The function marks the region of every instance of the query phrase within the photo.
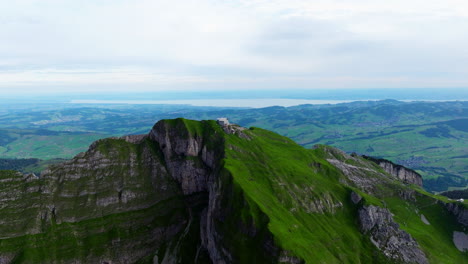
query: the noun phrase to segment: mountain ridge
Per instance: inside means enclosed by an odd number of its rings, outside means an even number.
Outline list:
[[[451,263],[464,261],[467,256],[455,247],[452,240],[453,232],[466,232],[467,204],[457,204],[424,192],[420,187],[403,183],[374,163],[327,146],[320,145],[310,150],[304,149],[289,139],[259,128],[221,127],[214,121],[198,121],[177,119],[159,121],[148,135],[106,139],[97,141],[91,145],[88,151],[61,165],[54,165],[44,172],[41,179],[25,179],[11,171],[1,178],[5,182],[12,182],[11,186],[2,186],[0,198],[10,206],[0,208],[0,221],[12,224],[0,228],[0,263],[62,263],[83,262],[114,263],[316,263],[359,263],[378,262]],[[432,225],[426,225],[419,219],[423,213]],[[20,196],[15,195],[11,190],[19,190]],[[442,221],[448,221],[450,225],[445,227]],[[443,249],[443,253],[437,252],[436,248]],[[453,206],[450,212],[446,204]]]

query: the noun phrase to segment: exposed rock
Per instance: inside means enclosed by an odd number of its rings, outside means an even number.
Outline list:
[[[405,200],[410,201],[414,201],[416,200],[415,195],[415,191],[413,190],[403,189],[405,190],[399,190],[398,193],[399,197],[400,197]]]
[[[367,156],[362,156],[365,158],[376,163],[381,167],[388,173],[397,178],[407,183],[415,184],[422,187],[423,183],[422,177],[420,174],[413,170],[405,167],[401,165],[396,164],[388,160],[382,159],[378,159]]]
[[[393,221],[392,215],[388,209],[381,208],[376,206],[371,205],[362,207],[358,210],[361,231],[365,234],[369,234],[371,241],[389,258],[404,262],[405,263],[417,263],[422,264],[429,263],[425,255],[420,248],[418,243],[406,232],[400,229],[398,224]]]
[[[26,235],[47,234],[35,236],[30,243],[40,250],[46,249],[50,252],[49,263],[133,263],[150,254],[153,249],[159,247],[163,242],[176,236],[184,226],[183,211],[183,201],[180,197],[181,192],[168,173],[151,144],[141,139],[135,141],[115,138],[96,141],[90,146],[89,150],[62,164],[54,165],[42,173],[40,179],[33,175],[12,177],[9,185],[0,185],[0,200],[11,199],[4,211],[0,206],[0,223],[0,239],[9,239]],[[60,255],[49,244],[48,237],[59,237],[63,234],[77,241],[88,241],[100,236],[109,238],[106,244],[93,246],[97,253],[76,250],[76,243],[71,249],[69,244],[63,246],[70,256],[67,261],[60,261]],[[21,251],[4,252],[2,247],[0,251],[0,260],[9,263],[8,259],[18,257]],[[161,219],[171,217],[171,223],[160,226]],[[146,232],[130,232],[126,230],[145,227]],[[113,238],[118,232],[125,232],[125,240],[119,237]],[[21,246],[27,249],[32,246],[27,241]],[[56,231],[50,229],[51,224],[55,226]],[[146,215],[140,212],[149,211]]]
[[[355,204],[358,204],[362,199],[362,197],[360,195],[353,191],[350,196],[351,197],[351,201]]]
[[[158,142],[164,154],[164,159],[171,176],[180,183],[184,194],[189,194],[202,191],[207,191],[207,178],[214,165],[214,155],[205,150],[202,155],[203,143],[203,139],[202,135],[190,135],[188,130],[184,127],[176,129],[166,122],[157,122],[150,133],[150,139]],[[180,130],[184,131],[181,134]]]
[[[281,251],[280,256],[278,260],[278,263],[285,264],[299,264],[304,263],[304,261],[296,257],[289,255],[291,254],[287,251],[283,251],[285,250]]]
[[[218,181],[214,181],[212,185],[210,185],[209,190],[209,199],[207,208],[203,210],[201,217],[200,225],[202,245],[206,248],[209,254],[212,263],[218,263],[223,264],[232,262],[232,256],[226,249],[222,248],[222,244],[220,242],[222,239],[221,234],[218,233],[216,229],[216,220],[219,218],[220,210],[222,210],[221,203],[221,193],[219,183]]]
[[[454,231],[453,236],[453,241],[457,249],[464,253],[464,251],[468,252],[468,234],[462,232]]]
[[[430,223],[427,219],[422,213],[420,217],[421,219],[421,221],[427,225],[430,225]]]
[[[456,216],[458,222],[461,224],[465,226],[468,226],[468,210],[463,204],[455,202],[451,203],[445,203],[444,205],[449,212]]]
[[[9,192],[0,192],[0,239],[7,239],[29,234],[33,235],[45,232],[52,224],[57,226],[57,233],[63,225],[67,227],[66,231],[78,241],[84,241],[95,236],[113,237],[116,233],[133,231],[123,240],[118,237],[109,244],[103,244],[96,255],[88,252],[76,253],[69,263],[134,263],[144,257],[150,257],[156,263],[187,263],[191,262],[206,263],[231,263],[236,262],[231,252],[223,246],[224,235],[219,232],[219,224],[226,220],[226,215],[236,218],[221,202],[231,191],[222,191],[219,176],[220,161],[223,157],[224,145],[223,137],[214,129],[205,135],[202,131],[191,131],[181,119],[173,122],[159,121],[147,136],[139,135],[99,140],[91,144],[87,152],[81,153],[71,160],[51,167],[43,172],[41,178],[14,172],[10,178],[1,178],[2,183],[10,183]],[[259,243],[259,249],[265,249],[264,258],[277,263],[280,251],[271,235]],[[249,237],[255,237],[259,232],[252,223],[238,223],[244,227],[238,231]],[[0,255],[0,261],[7,262],[20,252],[2,253]],[[187,244],[198,249],[195,256],[187,255],[184,251]],[[243,128],[232,126],[232,132],[240,137],[244,135]],[[85,230],[80,230],[81,222],[97,223]],[[297,257],[283,255],[283,260],[296,263]],[[34,247],[45,247],[48,241],[36,241]],[[14,212],[20,212],[26,207],[31,218]],[[14,204],[16,208],[1,208],[6,202]],[[23,191],[23,184],[27,183],[27,192]],[[54,252],[49,259],[54,262]],[[206,136],[212,137],[208,143]],[[140,213],[149,210],[150,214]],[[203,123],[210,130],[209,124]]]
[[[283,249],[270,228],[270,216],[265,212],[272,203],[267,199],[264,206],[245,194],[246,189],[233,181],[240,179],[223,165],[233,156],[225,156],[225,149],[249,157],[250,149],[232,141],[226,146],[224,140],[236,138],[232,135],[254,141],[250,131],[234,125],[220,127],[215,123],[203,122],[192,128],[187,120],[176,119],[158,122],[148,135],[137,135],[95,141],[87,151],[62,164],[52,166],[38,177],[16,173],[0,178],[0,263],[9,263],[14,259],[36,252],[46,252],[43,263],[133,263],[137,262],[170,263],[237,263],[245,257],[246,252],[253,252],[249,263],[304,263],[294,252]],[[289,182],[278,173],[272,177],[267,163],[265,176],[270,184],[284,195],[278,195],[281,203],[287,203],[285,214],[298,214],[325,219],[333,214],[350,210],[341,210],[349,204],[340,199],[350,184],[362,191],[380,191],[376,186],[384,181],[395,182],[375,165],[355,155],[351,156],[337,150],[330,150],[329,165],[324,159],[306,160],[301,182]],[[399,228],[388,210],[374,206],[364,206],[359,209],[360,228],[387,257],[398,262],[428,263],[414,238]],[[310,175],[322,174],[333,178],[343,191],[334,193],[335,189],[308,183]],[[363,199],[357,192],[351,192],[351,201],[360,207]],[[300,221],[287,228],[293,240]],[[465,211],[458,207],[449,209],[465,220]],[[408,200],[414,199],[414,193],[407,191],[398,194]],[[64,240],[64,244],[50,243],[50,239]]]
[[[351,182],[362,190],[368,193],[373,193],[375,188],[376,183],[379,181],[378,178],[367,177],[367,173],[371,172],[378,173],[370,169],[359,167],[354,165],[348,164],[343,161],[336,159],[328,159],[326,160],[339,169]]]
[[[250,137],[242,131],[246,130],[247,129],[238,125],[232,124],[228,124],[230,125],[226,125],[222,126],[223,130],[226,134],[235,134],[242,138],[246,139],[250,139]]]
[[[28,173],[30,174],[26,174],[24,175],[24,179],[26,182],[35,181],[33,180],[38,180],[39,178],[36,174],[32,173]]]
[[[125,140],[127,142],[135,144],[139,144],[140,143],[148,137],[147,133],[142,135],[129,135],[121,137],[120,138]]]
[[[8,264],[12,263],[12,261],[14,257],[14,255],[9,255],[11,256],[6,255],[2,255],[1,257],[0,255],[0,264]]]

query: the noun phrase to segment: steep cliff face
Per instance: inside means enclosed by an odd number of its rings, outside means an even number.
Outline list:
[[[445,243],[445,232],[449,229],[437,225],[438,220],[456,222],[464,212],[445,216],[443,205],[413,186],[404,185],[393,176],[384,172],[374,163],[356,156],[351,156],[333,148],[320,146],[313,150],[306,150],[288,139],[268,131],[256,128],[248,130],[237,126],[221,127],[213,121],[196,121],[177,119],[159,121],[147,135],[105,139],[93,143],[87,151],[60,165],[51,166],[40,178],[11,171],[0,171],[0,263],[360,263],[403,262],[426,263],[459,263],[465,256],[451,243]],[[462,225],[454,224],[449,231],[464,235]],[[421,222],[420,216],[427,215],[430,226]],[[435,218],[440,210],[443,219]],[[440,256],[436,248],[442,249],[444,254]]]
[[[427,257],[421,249],[419,245],[410,234],[400,228],[399,224],[395,222],[391,213],[388,209],[372,205],[365,205],[361,202],[363,199],[360,195],[353,191],[350,196],[351,201],[355,204],[359,206],[358,213],[358,219],[361,231],[365,234],[369,235],[371,242],[383,252],[388,257],[392,259],[406,263],[428,263]]]
[[[462,203],[458,202],[453,202],[451,203],[443,203],[447,210],[455,216],[458,222],[459,223],[466,227],[468,227],[468,207]]]
[[[180,190],[160,160],[152,142],[142,138],[138,144],[128,142],[124,139],[111,139],[101,140],[91,145],[88,151],[61,165],[53,166],[42,174],[41,179],[17,181],[14,186],[1,186],[1,198],[15,196],[15,202],[11,201],[2,210],[0,219],[9,225],[2,225],[0,251],[4,259],[14,262],[40,263],[65,262],[102,263],[106,262],[123,263],[134,262],[152,253],[157,246],[163,244],[167,237],[175,237],[186,225],[186,207]],[[11,204],[18,204],[17,210],[11,210]]]
[[[158,122],[150,132],[149,136],[151,140],[158,143],[164,155],[165,164],[173,178],[181,185],[182,191],[185,195],[203,191],[208,191],[208,181],[220,159],[223,155],[222,148],[223,143],[221,135],[215,136],[219,131],[214,130],[214,135],[207,134],[203,135],[203,131],[193,131],[189,130],[184,122]],[[209,143],[205,142],[209,139]],[[214,148],[218,145],[218,149]]]
[[[226,172],[221,172],[221,160],[224,156],[224,131],[213,122],[198,122],[179,119],[160,122],[156,124],[147,136],[131,136],[101,140],[92,144],[87,152],[80,154],[73,159],[44,171],[40,179],[28,177],[16,172],[2,172],[0,198],[4,205],[0,208],[2,225],[0,229],[0,263],[19,262],[49,263],[53,262],[74,263],[133,263],[138,261],[160,263],[229,263],[236,262],[238,252],[223,247],[224,235],[219,233],[219,221],[223,221],[227,216],[236,218],[234,209],[226,206],[230,199],[243,199],[242,195],[234,194],[233,187],[222,182],[220,175],[228,180],[231,176]],[[270,249],[255,257],[266,262],[281,258],[279,250],[268,231],[264,230],[264,242],[270,244]],[[235,224],[244,225],[246,229],[236,231],[239,235],[255,238],[258,230],[251,221],[236,220]],[[274,257],[269,256],[269,251],[277,253]],[[246,246],[240,246],[238,251],[244,250]]]
[[[400,229],[399,225],[394,221],[392,215],[388,209],[370,205],[371,206],[362,206],[358,212],[360,226],[363,233],[371,235],[369,236],[374,245],[383,251],[386,256],[404,263],[417,263],[422,264],[429,263],[425,255],[420,248],[419,244],[415,241],[411,235]]]
[[[386,172],[403,181],[404,182],[419,185],[417,186],[422,186],[423,183],[422,176],[413,170],[412,170],[401,165],[395,164],[392,162],[388,160],[382,159],[376,159],[371,157],[365,156],[363,156],[363,157],[376,163],[383,168]]]
[[[41,191],[43,187],[43,183],[35,178],[13,171],[0,171],[0,238],[20,236],[26,234],[40,233],[42,221],[48,215],[40,213],[44,207],[41,201]]]

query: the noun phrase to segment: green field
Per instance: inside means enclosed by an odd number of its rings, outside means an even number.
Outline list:
[[[468,102],[417,102],[407,103],[391,100],[371,102],[360,102],[332,105],[306,105],[291,107],[272,107],[257,109],[237,109],[167,105],[110,105],[89,107],[89,105],[67,105],[27,108],[20,110],[5,110],[0,117],[0,158],[37,158],[41,159],[70,158],[86,149],[95,139],[130,134],[146,134],[157,120],[181,117],[196,119],[214,119],[218,117],[227,117],[233,122],[245,127],[255,126],[271,130],[288,137],[301,145],[309,148],[317,144],[325,144],[337,147],[346,151],[387,159],[416,170],[423,175],[425,188],[431,191],[442,191],[451,188],[462,188],[468,186]]]

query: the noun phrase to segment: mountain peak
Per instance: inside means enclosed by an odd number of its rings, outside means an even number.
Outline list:
[[[446,199],[428,194],[417,185],[408,185],[374,162],[357,155],[349,155],[337,149],[322,145],[312,149],[305,149],[288,138],[260,128],[247,129],[231,124],[222,127],[214,120],[196,121],[178,118],[158,121],[147,135],[105,139],[93,143],[89,150],[62,164],[52,166],[34,181],[26,181],[12,173],[1,172],[0,199],[7,204],[0,209],[0,246],[0,260],[4,262],[154,263],[383,263],[413,262],[418,263],[461,263],[465,257],[449,238],[455,232],[464,232],[467,210],[465,205],[455,205]],[[429,225],[421,221],[423,215]]]

